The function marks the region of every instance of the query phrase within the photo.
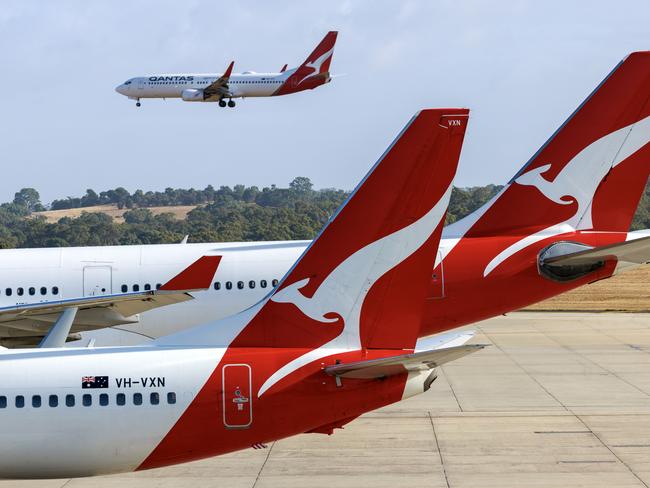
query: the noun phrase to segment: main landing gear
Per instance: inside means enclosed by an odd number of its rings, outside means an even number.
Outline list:
[[[227,102],[223,99],[222,99],[218,101],[220,107],[225,107],[227,106],[231,108],[235,107],[236,103],[231,99]]]

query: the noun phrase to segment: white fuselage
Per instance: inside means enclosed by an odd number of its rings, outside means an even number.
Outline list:
[[[221,74],[162,74],[131,78],[116,88],[117,92],[132,99],[151,98],[183,98],[184,90],[203,90],[220,78]],[[247,72],[230,75],[228,82],[228,90],[232,95],[225,98],[264,97],[273,95],[295,70],[289,70],[281,73],[263,73]],[[216,98],[205,101],[218,101]]]
[[[91,475],[134,470],[158,444],[187,408],[223,355],[224,348],[144,348],[22,350],[4,351],[0,355],[0,430],[3,440],[0,444],[0,478],[53,478]],[[109,386],[105,388],[82,389],[82,378],[91,375],[108,375]]]

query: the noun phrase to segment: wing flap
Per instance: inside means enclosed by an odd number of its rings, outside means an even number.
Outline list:
[[[219,78],[209,85],[204,89],[204,95],[207,97],[212,97],[217,96],[221,98],[226,97],[230,95],[230,91],[228,85],[230,76],[231,76],[234,65],[234,61],[231,62],[226,70]]]

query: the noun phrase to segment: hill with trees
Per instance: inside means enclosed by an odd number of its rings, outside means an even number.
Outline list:
[[[65,217],[51,223],[40,213],[47,208],[41,203],[38,191],[32,188],[25,188],[16,193],[12,202],[0,204],[0,248],[108,245],[169,243],[178,242],[187,234],[191,242],[312,239],[349,194],[343,190],[330,188],[315,190],[307,177],[297,177],[285,188],[236,185],[232,187],[222,186],[217,189],[210,185],[203,190],[166,188],[163,192],[135,190],[132,194],[122,187],[98,193],[89,188],[83,196],[55,200],[48,206],[50,210],[75,209],[91,209],[99,205],[112,205],[124,210],[122,223],[103,212],[82,212],[78,218]],[[454,222],[481,206],[503,187],[495,185],[453,189],[447,222]],[[632,225],[632,229],[650,228],[650,186],[647,186]],[[196,206],[182,219],[176,218],[173,213],[160,212],[160,206],[173,208],[178,206]],[[151,207],[156,207],[156,214],[151,211]]]

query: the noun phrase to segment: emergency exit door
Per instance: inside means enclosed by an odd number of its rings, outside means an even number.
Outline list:
[[[84,296],[94,296],[107,295],[112,293],[112,270],[111,266],[86,266],[83,270],[83,284]]]
[[[223,418],[224,426],[229,429],[244,429],[249,427],[252,422],[251,370],[250,366],[246,364],[229,364],[223,366],[222,373],[222,380]]]

